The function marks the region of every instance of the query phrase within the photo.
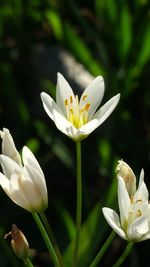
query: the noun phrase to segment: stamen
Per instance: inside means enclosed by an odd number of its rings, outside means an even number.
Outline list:
[[[65,99],[65,106],[68,106],[68,99]]]
[[[139,217],[143,214],[142,213],[139,209],[137,212],[137,217]]]
[[[68,111],[70,111],[71,115],[73,115],[73,109],[72,108]]]
[[[85,103],[85,104],[80,111],[80,105],[78,96],[77,94],[74,99],[74,96],[70,95],[69,97],[65,99],[64,103],[66,108],[66,116],[69,122],[70,121],[77,129],[81,127],[88,122],[88,114],[90,106],[90,103]],[[83,102],[87,97],[88,95],[84,95],[82,98]]]
[[[90,107],[90,103],[87,103],[80,111],[82,114],[85,110],[87,112],[88,111]]]
[[[136,203],[141,202],[141,203],[144,202],[140,199],[139,198],[136,202]]]
[[[84,95],[82,98],[83,101],[85,101],[85,99],[86,99],[88,95]]]
[[[132,211],[129,211],[129,214],[130,216],[134,214],[133,213]]]
[[[74,97],[70,96],[70,104],[74,103],[73,102],[73,98]]]
[[[87,113],[90,107],[90,103],[87,103],[85,107],[85,110]]]
[[[134,202],[134,196],[131,196],[130,199],[130,203],[133,204]]]
[[[133,219],[133,212],[131,211],[129,211],[128,215],[128,219],[127,223],[130,224],[132,223]]]

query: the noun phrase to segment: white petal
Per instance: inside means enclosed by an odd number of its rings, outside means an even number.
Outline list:
[[[53,120],[54,120],[53,115],[53,109],[57,109],[60,113],[61,111],[60,112],[59,108],[53,99],[47,94],[43,92],[41,94],[41,98],[43,105],[44,108],[49,117]]]
[[[70,100],[70,96],[71,96],[73,100],[73,104],[74,102],[75,97],[71,87],[70,86],[63,76],[59,73],[57,74],[57,78],[56,95],[56,102],[58,106],[66,118],[67,116],[65,102],[66,98],[68,100]]]
[[[11,178],[11,181],[9,181],[1,172],[0,175],[0,184],[5,192],[12,201],[16,204],[28,210],[29,204],[27,200],[22,193],[19,188],[18,183],[17,177],[14,173]]]
[[[35,207],[36,209],[36,206],[38,211],[38,207],[44,205],[42,206],[46,207],[48,202],[47,189],[45,180],[44,176],[41,176],[39,172],[33,168],[26,166],[28,167],[24,168],[24,175],[25,177],[28,176],[30,177],[30,181],[32,181],[33,189],[32,189],[35,193],[36,197],[35,202]],[[27,192],[24,193],[27,195],[28,195],[28,189]],[[34,207],[33,203],[32,204]]]
[[[93,121],[93,119],[87,123],[80,128],[80,132],[84,135],[88,135],[94,131],[99,125],[98,124],[98,120],[94,119]]]
[[[108,223],[119,236],[126,240],[127,240],[127,238],[124,231],[122,229],[120,223],[119,217],[117,213],[113,210],[109,208],[104,207],[102,210],[105,218]]]
[[[53,114],[54,120],[55,123],[57,128],[62,132],[71,138],[74,139],[78,138],[80,134],[78,129],[75,128],[72,123],[71,123],[63,116],[56,110],[53,110]]]
[[[129,210],[130,204],[130,199],[126,188],[125,183],[122,177],[118,177],[118,200],[120,215],[122,227],[126,221],[127,223]]]
[[[22,152],[22,154],[24,166],[29,166],[30,169],[30,166],[34,168],[35,170],[39,172],[41,176],[44,176],[44,174],[39,164],[34,155],[28,147],[24,146]]]
[[[14,172],[11,178],[10,184],[9,186],[10,196],[9,196],[14,203],[20,206],[25,209],[29,210],[30,212],[29,206],[30,208],[30,204],[28,200],[28,199],[24,193],[24,185],[22,177],[22,173],[16,172]]]
[[[98,124],[97,127],[103,123],[109,116],[113,111],[117,105],[120,99],[120,94],[117,94],[117,95],[113,97],[102,106],[95,114],[92,119],[96,119],[98,120]]]
[[[140,185],[137,190],[134,196],[135,200],[141,200],[146,204],[148,204],[148,201],[149,195],[147,187],[144,181],[144,180],[140,182]]]
[[[0,174],[0,184],[3,189],[8,196],[10,197],[9,187],[10,183],[9,179],[6,178],[8,177],[5,177],[1,172]]]
[[[21,169],[21,167],[14,161],[10,158],[4,155],[0,155],[0,163],[2,167],[4,173],[6,177],[10,179],[12,173],[16,170],[20,171]]]
[[[91,133],[105,121],[110,114],[111,114],[118,103],[120,98],[120,93],[112,98],[96,112],[92,119],[88,123],[84,125],[80,128],[80,132],[84,135],[89,135]]]
[[[139,187],[140,187],[142,182],[144,182],[144,170],[142,168],[140,175],[139,183]]]
[[[15,161],[21,166],[22,165],[21,160],[21,158],[18,151],[17,150],[15,146],[14,141],[8,129],[4,128],[3,130],[2,143],[2,153],[7,156],[14,160]]]
[[[128,193],[130,197],[134,195],[136,191],[136,178],[132,170],[128,164],[122,160],[119,160],[118,163],[119,163],[116,168],[117,176],[121,176],[124,180]]]
[[[88,114],[88,119],[90,120],[93,115],[94,114],[96,110],[99,106],[102,100],[104,93],[104,82],[102,76],[97,76],[92,82],[85,90],[82,95],[80,99],[80,109],[84,108],[86,105],[86,104],[90,103],[90,106]]]
[[[142,216],[142,217],[137,218],[133,223],[129,225],[127,232],[127,237],[128,235],[129,240],[137,241],[141,241],[140,240],[143,236],[144,235],[149,231],[148,223],[148,219],[146,217]]]

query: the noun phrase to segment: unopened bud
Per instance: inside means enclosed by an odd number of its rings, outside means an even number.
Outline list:
[[[118,164],[116,169],[117,175],[118,176],[122,177],[124,180],[126,187],[127,190],[129,195],[130,196],[134,195],[134,194],[136,190],[136,178],[132,170],[127,163],[126,164],[123,160],[119,160],[118,163],[120,164]]]
[[[7,234],[5,234],[4,238],[6,238],[11,235],[12,240],[11,241],[11,245],[14,252],[19,259],[26,260],[28,258],[29,254],[29,246],[28,242],[26,238],[22,232],[22,231],[18,229],[18,228],[14,223],[12,226],[12,230]]]

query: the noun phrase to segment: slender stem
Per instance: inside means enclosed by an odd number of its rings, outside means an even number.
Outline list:
[[[45,213],[46,212],[40,212],[39,214],[42,220],[48,234],[54,248],[60,265],[60,267],[63,267],[64,266],[62,256],[56,240],[50,224]]]
[[[28,257],[26,260],[24,260],[25,265],[28,267],[34,267],[32,263]]]
[[[81,141],[77,141],[76,143],[76,147],[77,163],[77,202],[76,219],[76,234],[74,248],[73,263],[72,267],[76,267],[77,265],[78,255],[79,243],[80,239],[81,225],[82,207],[82,182],[81,165]]]
[[[114,263],[112,267],[119,267],[125,260],[132,248],[134,244],[134,242],[129,242],[126,247],[124,251],[117,261]]]
[[[53,247],[46,231],[40,218],[38,214],[36,213],[32,213],[32,214],[37,225],[42,235],[48,250],[50,255],[55,267],[60,267],[57,256]]]
[[[96,267],[100,261],[106,251],[110,245],[115,235],[115,233],[113,230],[107,239],[98,253],[94,260],[90,266],[91,267]]]

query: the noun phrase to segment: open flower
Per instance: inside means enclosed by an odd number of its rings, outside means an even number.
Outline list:
[[[104,93],[104,84],[103,77],[99,76],[93,80],[93,81],[85,90],[81,96],[80,101],[78,96],[74,94],[71,88],[68,83],[62,75],[58,73],[57,85],[56,90],[56,102],[47,94],[43,92],[41,93],[41,97],[43,104],[45,110],[49,116],[54,122],[57,128],[62,132],[74,140],[81,140],[88,136],[92,132],[106,120],[108,116],[112,113],[118,103],[120,98],[120,93],[110,99],[109,101],[104,104],[101,108],[97,110],[102,100]]]
[[[0,134],[2,138],[2,153],[4,153],[0,155],[0,163],[2,167],[3,173],[0,173],[0,184],[6,193],[10,198],[14,202],[18,205],[27,210],[31,212],[39,212],[47,208],[48,203],[47,190],[45,179],[43,172],[39,164],[30,149],[24,146],[22,152],[22,160],[16,148],[12,137],[9,132],[9,130],[4,128],[2,133],[0,130]]]
[[[117,176],[118,180],[118,201],[120,214],[120,218],[115,211],[109,208],[104,207],[102,210],[105,218],[109,224],[119,236],[126,240],[137,242],[145,240],[150,238],[150,205],[148,201],[149,194],[146,186],[144,180],[144,172],[145,171],[141,170],[140,178],[138,188],[133,191],[133,188],[136,188],[136,179],[134,174],[130,167],[123,161],[119,161],[119,164],[117,168],[118,174]],[[128,188],[130,183],[132,189]],[[124,179],[128,177],[128,180]],[[131,191],[133,194],[131,195]],[[127,180],[127,185],[126,183]]]

